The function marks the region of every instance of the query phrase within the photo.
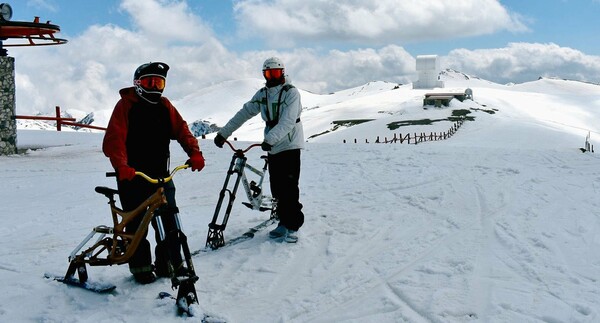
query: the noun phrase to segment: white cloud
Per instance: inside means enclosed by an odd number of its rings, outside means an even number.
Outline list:
[[[156,40],[149,34],[130,31],[117,26],[107,25],[91,27],[78,37],[71,39],[66,45],[26,50],[14,50],[10,52],[16,59],[17,101],[17,114],[29,114],[52,109],[58,104],[65,109],[76,109],[86,111],[112,109],[119,98],[118,89],[131,86],[134,70],[141,64],[152,61],[163,61],[171,66],[165,95],[180,97],[203,86],[211,85],[211,77],[217,76],[216,81],[232,78],[232,71],[240,70],[237,62],[220,43],[212,39],[193,46],[187,45],[166,45]],[[31,87],[27,84],[39,84]]]
[[[119,97],[118,90],[131,85],[134,70],[141,64],[151,61],[163,61],[172,66],[165,94],[180,97],[203,86],[211,85],[211,78],[217,75],[216,81],[232,78],[232,71],[240,70],[237,62],[196,16],[190,15],[184,2],[144,0],[124,0],[121,7],[132,16],[135,26],[134,31],[111,25],[93,25],[80,35],[72,39],[65,45],[35,48],[30,50],[12,50],[10,55],[16,58],[17,114],[24,115],[52,111],[57,104],[65,110],[74,109],[85,111],[94,111],[113,108]]]
[[[170,42],[184,41],[187,42],[202,42],[208,40],[212,37],[212,31],[197,17],[192,14],[185,1],[163,0],[123,0],[120,7],[130,15],[141,33],[151,35],[153,39],[159,39],[163,41]]]
[[[458,49],[451,51],[445,59],[447,66],[471,74],[500,83],[532,81],[540,77],[555,77],[600,83],[600,57],[587,55],[577,50],[551,43],[547,44],[535,43],[510,43],[507,47],[495,49],[480,49],[476,50]]]
[[[380,49],[362,49],[346,51],[333,50],[323,54],[307,49],[301,49],[281,55],[286,65],[287,73],[291,75],[293,83],[306,90],[318,93],[325,93],[361,85],[371,81],[385,81],[399,83],[409,83],[415,73],[415,59],[400,46],[391,45]]]
[[[201,19],[190,14],[184,2],[160,0],[123,0],[122,9],[129,13],[135,23],[133,31],[114,25],[92,26],[63,46],[46,46],[30,49],[14,49],[9,52],[16,59],[17,103],[17,114],[26,115],[38,113],[53,114],[55,106],[82,111],[112,110],[119,97],[118,90],[131,85],[133,72],[140,64],[151,61],[163,61],[171,66],[165,95],[175,101],[213,84],[232,79],[261,78],[261,67],[265,57],[278,56],[283,59],[294,84],[303,89],[319,93],[327,93],[361,85],[370,81],[385,81],[399,83],[408,83],[415,79],[415,59],[400,46],[392,45],[376,48],[324,51],[312,48],[297,48],[290,50],[265,50],[237,53],[227,49],[209,29],[202,37],[187,41],[191,35],[199,35],[206,27]],[[516,43],[504,48],[481,50],[457,49],[444,58],[445,67],[450,67],[500,83],[529,81],[545,75],[600,82],[600,57],[586,55],[578,51],[553,44],[538,44]],[[163,20],[154,24],[145,14],[158,19],[153,10],[168,12],[170,26]],[[185,29],[185,33],[170,37],[166,30],[175,26]],[[464,8],[463,2],[456,2],[456,6]],[[299,4],[294,0],[287,0],[292,4]],[[312,0],[307,5],[318,3]],[[154,28],[163,25],[163,29]]]
[[[517,14],[512,14],[496,0],[468,0],[456,1],[434,0],[407,0],[403,1],[391,0],[368,1],[356,0],[337,1],[319,0],[241,0],[235,3],[234,9],[241,28],[247,34],[265,39],[272,46],[291,46],[300,41],[326,42],[331,41],[354,41],[376,45],[383,44],[433,40],[482,35],[504,30],[513,31],[523,31],[528,30]]]
[[[27,2],[27,6],[29,7],[40,8],[48,11],[55,12],[57,11],[57,7],[50,1],[44,0],[28,0]]]

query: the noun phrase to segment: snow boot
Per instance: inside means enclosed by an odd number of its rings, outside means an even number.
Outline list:
[[[275,229],[269,232],[269,237],[272,239],[276,239],[285,237],[288,232],[287,228],[284,226],[280,224]]]
[[[171,276],[171,271],[169,267],[170,267],[168,262],[158,261],[157,259],[154,266],[156,275],[159,277],[166,278],[170,278]]]
[[[141,272],[133,274],[135,281],[140,284],[148,284],[152,283],[156,281],[156,277],[154,273],[151,271],[147,271],[145,272]]]
[[[288,230],[286,235],[284,241],[288,243],[296,243],[298,240],[297,231],[289,230]]]

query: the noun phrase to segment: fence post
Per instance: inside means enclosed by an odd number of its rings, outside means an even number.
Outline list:
[[[57,120],[55,121],[57,122],[56,125],[57,131],[61,131],[61,121],[60,108],[59,106],[55,106],[55,111]]]

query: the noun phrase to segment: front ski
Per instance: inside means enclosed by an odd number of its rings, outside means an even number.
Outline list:
[[[116,286],[112,284],[99,282],[93,282],[87,281],[82,283],[78,279],[74,278],[68,278],[68,279],[63,276],[57,276],[46,273],[43,276],[47,279],[51,279],[68,285],[77,287],[85,289],[93,292],[102,294],[105,293],[109,293],[115,290]]]
[[[187,301],[185,297],[183,297],[179,300],[174,296],[167,292],[160,292],[159,294],[159,298],[162,299],[171,299],[175,301],[178,310],[178,314],[180,315],[184,315],[184,314],[190,317],[194,317],[194,313]],[[206,320],[202,320],[203,323]]]
[[[182,316],[186,315],[190,317],[198,316],[196,312],[195,314],[193,308],[188,305],[184,296],[181,300],[177,300],[177,298],[168,292],[160,292],[158,296],[159,299],[167,299],[174,300],[178,309],[178,314]],[[204,314],[201,320],[202,323],[226,323],[226,321],[222,319],[212,316]]]
[[[225,241],[224,245],[218,248],[219,249],[230,246],[235,245],[248,240],[252,239],[256,233],[273,224],[279,221],[275,218],[270,218],[249,229],[241,235],[232,239]],[[192,256],[194,256],[204,252],[208,252],[217,249],[213,249],[206,247],[192,252]]]

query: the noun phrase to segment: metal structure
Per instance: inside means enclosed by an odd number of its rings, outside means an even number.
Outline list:
[[[0,56],[7,56],[7,50],[3,47],[31,46],[58,45],[66,43],[67,39],[56,38],[55,34],[61,31],[59,25],[50,24],[50,20],[45,23],[40,23],[40,18],[35,16],[33,22],[11,21],[12,14],[12,10],[8,4],[2,3],[0,6]]]
[[[0,3],[0,83],[3,87],[0,91],[0,155],[9,155],[17,152],[16,109],[15,93],[16,91],[15,84],[14,57],[9,57],[5,47],[30,46],[57,45],[64,44],[68,41],[54,36],[60,31],[60,27],[47,21],[46,23],[41,23],[39,17],[35,17],[33,22],[11,21],[13,12],[11,6],[6,3]]]

